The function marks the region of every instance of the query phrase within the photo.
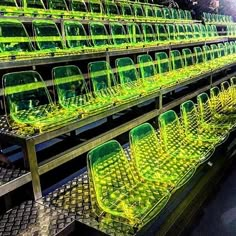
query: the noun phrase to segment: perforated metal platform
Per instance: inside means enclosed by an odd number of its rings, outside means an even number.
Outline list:
[[[18,178],[27,173],[27,171],[26,170],[18,169],[13,169],[0,167],[0,186],[5,184],[9,182]]]
[[[73,220],[66,212],[62,212],[52,207],[47,207],[38,203],[32,201],[28,201],[23,203],[19,206],[12,209],[0,217],[0,236],[12,236],[16,235],[27,236],[41,235],[41,236],[45,235],[50,236],[55,235],[69,225]]]

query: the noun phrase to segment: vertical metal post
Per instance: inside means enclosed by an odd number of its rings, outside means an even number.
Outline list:
[[[32,184],[33,188],[34,198],[36,200],[42,197],[42,193],[41,189],[40,178],[38,169],[38,165],[36,152],[34,140],[30,139],[31,140],[26,140],[25,147],[25,154],[27,159],[29,163],[29,168],[31,173],[32,179]]]
[[[64,25],[64,20],[62,19],[61,18],[60,23],[61,33],[63,41],[64,46],[66,47],[66,39]]]

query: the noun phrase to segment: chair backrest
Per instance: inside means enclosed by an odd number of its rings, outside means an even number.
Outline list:
[[[212,52],[209,46],[208,45],[204,45],[203,47],[204,59],[205,61],[209,61],[212,60]]]
[[[151,42],[155,42],[156,40],[155,34],[153,28],[151,24],[149,24],[143,23],[142,25],[142,29],[144,37],[144,41],[148,43]]]
[[[86,3],[85,4],[84,0],[71,0],[70,3],[70,8],[74,13],[78,14],[87,15],[88,11]]]
[[[169,8],[163,7],[165,8],[162,8],[163,13],[163,17],[166,19],[171,19],[171,13]]]
[[[29,38],[28,34],[25,28],[21,22],[17,20],[4,19],[0,19],[0,53],[9,52],[16,52],[14,53],[21,52],[25,52],[32,51],[33,49],[32,45]]]
[[[170,9],[171,13],[171,18],[174,19],[180,19],[179,13],[177,9],[173,8]]]
[[[106,9],[106,14],[109,16],[116,16],[120,15],[120,13],[117,5],[113,2],[106,2],[106,6],[105,11]]]
[[[128,57],[123,57],[125,58],[120,58],[116,59],[116,68],[117,66],[120,82],[122,84],[123,84],[137,81],[139,77],[134,63],[132,59]]]
[[[186,48],[182,50],[182,52],[184,60],[184,65],[187,66],[192,66],[194,63],[193,55],[192,51],[188,48]]]
[[[196,60],[196,63],[203,63],[204,61],[204,57],[203,52],[201,47],[194,47],[194,51]]]
[[[41,0],[36,1],[34,0],[22,0],[22,7],[25,9],[29,8],[40,9],[45,9],[45,6],[43,1]]]
[[[88,37],[83,25],[80,22],[76,21],[64,21],[64,25],[66,41],[69,48],[81,48],[88,47],[89,45]]]
[[[95,61],[97,62],[92,62],[88,64],[88,68],[90,76],[92,83],[93,89],[95,93],[98,91],[106,89],[116,84],[114,74],[109,64],[105,61]]]
[[[173,70],[177,70],[181,68],[183,68],[183,61],[182,56],[179,50],[172,50],[170,54],[171,56],[171,62],[172,68]]]
[[[33,23],[33,27],[36,40],[37,47],[41,50],[45,50],[49,49],[50,50],[62,49],[65,47],[64,46],[61,35],[56,24],[52,21],[46,20],[35,20],[31,23]]]
[[[89,29],[92,40],[94,46],[99,47],[106,47],[110,44],[110,40],[109,40],[107,31],[104,24],[99,22],[90,22],[89,25]]]
[[[140,55],[137,57],[141,74],[141,78],[147,78],[155,76],[157,73],[153,60],[151,56],[147,54],[143,54],[145,55]]]
[[[24,110],[25,111],[38,107],[38,106],[52,103],[50,95],[45,83],[37,72],[33,71],[24,71],[22,72],[14,72],[3,75],[3,79],[4,97],[6,106],[5,108],[7,113],[9,112],[11,117],[15,120],[19,119],[15,114],[20,111]],[[21,117],[20,123],[22,122],[28,117]],[[34,119],[32,116],[32,121]]]
[[[153,9],[154,8],[149,5],[144,5],[144,9],[145,15],[147,18],[154,18],[155,16],[155,14],[153,10]]]
[[[178,9],[179,14],[179,18],[183,20],[186,20],[187,18],[184,10],[180,9]]]
[[[139,18],[140,17],[144,17],[144,15],[145,15],[141,4],[136,3],[132,5],[134,14],[135,17]]]
[[[113,41],[114,44],[117,45],[127,44],[129,39],[125,30],[124,26],[122,24],[114,22],[111,22],[110,25],[110,29]]]
[[[65,0],[48,0],[48,8],[51,10],[57,10],[68,11],[68,7]]]
[[[155,15],[157,18],[162,18],[160,19],[164,18],[162,9],[158,7],[154,7],[154,11]]]
[[[95,16],[100,16],[104,14],[104,11],[103,6],[101,1],[94,0],[90,0],[89,2],[88,0],[88,6],[89,10],[92,15],[92,16],[97,17]]]
[[[188,20],[192,20],[192,16],[190,11],[186,10],[185,11],[186,19]]]
[[[200,33],[201,37],[205,38],[209,35],[208,34],[206,27],[202,24],[199,25],[200,29]]]
[[[142,35],[139,25],[135,23],[131,23],[127,25],[127,28],[129,36],[130,42],[133,44],[140,43],[144,41],[143,37],[143,33]]]
[[[169,72],[171,70],[170,61],[168,56],[167,53],[163,52],[159,52],[155,54],[155,58],[157,62],[157,72],[161,74],[164,73]]]
[[[223,43],[218,43],[219,53],[219,57],[221,57],[226,56],[226,52],[225,47]]]
[[[212,53],[212,58],[214,59],[219,58],[219,47],[218,49],[217,45],[213,44],[209,47],[211,47]]]
[[[126,3],[122,3],[120,4],[121,12],[124,18],[130,17],[134,16],[132,9],[130,5],[131,4]]]
[[[59,102],[62,107],[70,108],[70,106],[73,106],[73,103],[68,103],[67,100],[72,98],[81,96],[88,93],[88,90],[87,85],[84,79],[84,77],[81,71],[78,67],[73,65],[68,65],[70,66],[61,66],[53,68],[52,72],[54,81],[54,83],[57,93]]]
[[[155,28],[157,35],[158,42],[159,41],[164,41],[169,40],[169,38],[165,27],[164,24],[155,24]]]
[[[192,26],[189,24],[185,24],[184,27],[185,25],[186,38],[190,39],[194,37],[193,32],[194,34]]]
[[[193,24],[192,28],[193,26],[193,37],[196,38],[200,38],[201,37],[200,26],[199,24]]]
[[[168,34],[170,40],[174,41],[176,38],[176,29],[174,24],[167,24],[166,27]]]
[[[202,122],[209,122],[212,118],[212,116],[210,106],[210,101],[209,97],[207,93],[202,93],[197,96],[197,101],[199,110],[200,120]]]
[[[177,39],[182,40],[184,40],[186,37],[186,32],[184,26],[182,24],[178,24],[176,25],[177,33]]]

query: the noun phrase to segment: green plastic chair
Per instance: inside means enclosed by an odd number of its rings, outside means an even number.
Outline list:
[[[165,82],[167,81],[163,81],[157,73],[155,65],[151,56],[147,54],[143,54],[138,56],[137,59],[139,66],[141,77],[143,80],[143,82],[148,89],[156,91],[160,89],[161,86],[165,86]]]
[[[92,62],[88,64],[89,74],[90,72],[90,77],[92,81],[93,90],[96,96],[102,100],[107,101],[112,101],[115,103],[121,103],[129,101],[137,98],[137,95],[134,93],[129,93],[125,88],[125,87],[118,84],[116,80],[113,72],[109,64],[105,61],[95,61],[97,62]]]
[[[175,42],[177,37],[176,36],[176,29],[174,24],[167,24],[166,27],[168,35],[169,40],[170,38],[171,43],[174,43]]]
[[[186,39],[190,40],[191,42],[194,37],[193,32],[194,34],[192,26],[189,24],[185,24],[184,27],[185,27]]]
[[[131,41],[132,47],[142,47],[144,44],[143,34],[141,32],[139,25],[135,23],[129,23],[131,24],[127,24],[127,29],[129,37],[129,38],[130,43]]]
[[[162,7],[163,17],[166,19],[171,19],[171,13],[169,8],[164,7],[163,9]]]
[[[5,105],[6,113],[10,116],[9,122],[13,127],[30,126],[33,130],[41,132],[52,128],[59,127],[72,120],[78,119],[78,114],[64,111],[59,109],[53,103],[46,85],[39,74],[34,71],[25,71],[21,72],[16,72],[5,74],[3,77],[3,82]]]
[[[212,37],[219,38],[218,31],[216,25],[211,25],[212,35]]]
[[[158,7],[154,7],[154,12],[157,19],[158,17],[158,20],[163,20],[163,18],[164,18],[162,9]]]
[[[153,28],[151,24],[142,23],[142,29],[144,37],[144,40],[145,44],[156,44],[157,38],[156,40],[155,34]]]
[[[171,18],[173,19],[180,20],[181,19],[179,13],[177,9],[171,8],[170,10],[171,14]]]
[[[126,47],[130,46],[129,37],[126,32],[124,26],[122,24],[114,22],[111,22],[110,25],[110,31],[112,36],[113,44],[118,47],[122,47],[122,46]]]
[[[128,57],[123,57],[125,58],[120,58],[116,59],[115,64],[116,62],[116,67],[118,71],[119,79],[120,83],[126,90],[135,95],[139,95],[145,92],[146,92],[141,80],[140,79],[138,74],[134,63],[132,59]]]
[[[190,141],[188,142],[194,142],[195,145],[204,147],[208,152],[209,155],[203,157],[202,162],[207,160],[211,155],[214,151],[214,147],[220,144],[222,141],[221,137],[214,132],[210,132],[212,131],[204,128],[201,123],[199,117],[199,112],[197,106],[193,103],[194,102],[190,100],[181,104],[180,109],[182,122],[186,138]]]
[[[157,62],[157,71],[159,74],[163,74],[171,71],[170,61],[168,56],[167,53],[163,52],[159,52],[155,54],[155,58]]]
[[[32,16],[39,15],[43,15],[47,14],[45,9],[46,9],[43,1],[41,0],[36,1],[34,0],[22,0],[21,2],[23,10],[24,10],[24,14],[26,15],[30,14],[28,15],[34,15]]]
[[[120,3],[120,7],[123,18],[125,20],[133,19],[134,18],[134,14],[130,5],[131,4],[125,3]]]
[[[22,10],[19,8],[16,0],[1,0],[0,5],[0,11],[1,11],[3,15],[7,16],[18,15],[22,13]]]
[[[35,20],[31,23],[33,24],[33,29],[35,36],[36,44],[39,50],[49,51],[51,52],[60,51],[60,50],[65,48],[63,41],[57,26],[56,25],[53,21],[47,20]]]
[[[77,66],[70,65],[68,66],[61,66],[53,68],[53,74],[54,82],[58,97],[59,104],[64,108],[68,110],[76,111],[83,114],[94,114],[102,111],[113,105],[111,100],[104,100],[99,98],[95,98],[89,89],[83,75],[80,70]]]
[[[190,11],[186,10],[185,11],[186,19],[192,21],[192,16]]]
[[[109,37],[106,29],[104,24],[99,22],[90,22],[89,25],[89,30],[92,40],[92,44],[93,42],[94,47],[99,48],[103,50],[105,50],[111,47]]]
[[[89,43],[87,34],[85,30],[83,25],[80,22],[76,21],[64,21],[64,24],[65,36],[68,47],[72,49],[78,49],[80,50],[91,49],[90,43]]]
[[[196,63],[201,64],[199,63],[204,63],[204,54],[201,47],[194,47],[194,51],[196,59]]]
[[[153,7],[149,5],[144,5],[143,9],[144,9],[145,16],[147,19],[154,20],[155,18],[155,12],[153,11]]]
[[[109,19],[117,19],[117,17],[120,18],[120,13],[117,5],[113,2],[106,2],[105,7],[106,13]]]
[[[178,9],[179,19],[183,20],[187,20],[186,15],[184,10],[180,9]]]
[[[222,121],[224,123],[228,125],[229,125],[230,129],[234,129],[236,125],[235,121],[236,119],[236,113],[230,108],[233,108],[233,101],[230,99],[232,98],[230,92],[232,91],[224,91],[223,89],[222,93],[219,88],[215,86],[216,87],[211,88],[210,93],[210,101],[212,113],[213,113],[215,118]]]
[[[65,15],[69,16],[70,13],[67,11],[69,10],[65,0],[49,0],[47,2],[48,4],[48,8],[53,16],[57,17],[61,17],[61,16]]]
[[[209,22],[210,20],[209,13],[203,12],[203,18],[204,22]]]
[[[212,60],[212,53],[210,47],[207,45],[205,45],[201,48],[203,48],[204,57],[204,61],[207,61],[205,62],[210,61]]]
[[[160,130],[162,145],[163,143],[164,152],[173,157],[174,158],[182,159],[184,164],[184,162],[188,162],[189,167],[190,165],[194,170],[200,164],[203,157],[205,157],[205,152],[203,156],[202,150],[198,147],[197,147],[190,141],[186,139],[183,127],[182,126],[177,115],[173,110],[169,110],[159,116],[158,121]],[[194,174],[194,171],[192,171],[192,174]]]
[[[33,51],[33,48],[29,37],[25,28],[21,22],[17,20],[5,19],[1,19],[0,22],[0,58],[6,58],[9,56],[16,56],[16,60],[19,57],[26,57],[33,56],[33,53],[29,54],[29,52]]]
[[[235,100],[235,98],[232,87],[231,87],[229,82],[227,81],[223,81],[220,86],[221,88],[221,95],[222,101],[221,99],[224,109],[227,113],[228,114],[236,113]]]
[[[184,26],[182,24],[178,24],[176,25],[177,35],[177,39],[181,41],[182,43],[186,38],[186,32]]]
[[[199,25],[200,29],[200,34],[201,38],[207,39],[209,37],[208,34],[206,27],[202,24]]]
[[[141,19],[144,18],[145,15],[141,4],[136,3],[132,5],[133,10],[135,18],[137,19]]]
[[[87,17],[90,15],[88,12],[87,6],[84,1],[85,0],[72,0],[68,3],[70,3],[70,7],[71,11],[70,13],[74,15],[73,16],[81,18],[82,16],[82,18]]]
[[[199,41],[203,40],[201,36],[200,27],[200,25],[198,24],[194,24],[192,25],[193,29],[193,36],[194,40]]]
[[[153,127],[149,123],[145,123],[129,131],[129,136],[131,151],[131,157],[134,162],[138,172],[141,177],[147,181],[151,183],[156,182],[161,184],[165,186],[170,190],[178,188],[182,186],[190,179],[193,174],[195,170],[195,165],[193,168],[191,161],[187,161],[183,158],[180,158],[171,156],[167,153],[165,153],[161,144],[160,139]]]
[[[171,56],[171,65],[173,70],[178,70],[183,68],[183,61],[182,56],[179,50],[171,50],[170,54]]]
[[[89,152],[87,156],[87,165],[91,183],[95,189],[96,201],[91,208],[96,209],[96,213],[101,219],[102,215],[109,214],[112,218],[116,217],[121,218],[117,221],[121,221],[138,229],[155,217],[165,205],[170,197],[170,194],[168,190],[156,184],[149,184],[134,173],[122,147],[117,141],[113,140],[97,147]]]
[[[212,112],[209,96],[205,93],[203,93],[199,95],[198,94],[197,99],[199,110],[199,115],[201,124],[203,128],[210,132],[213,132],[223,140],[227,137],[229,133],[230,127],[228,124],[226,124],[219,119],[216,118]]]
[[[169,43],[169,37],[166,31],[166,29],[164,25],[165,24],[155,24],[155,28],[157,35],[158,42],[165,43],[163,42]]]
[[[106,16],[104,11],[102,2],[98,0],[89,0],[88,3],[88,8],[93,19],[100,19],[105,17]]]

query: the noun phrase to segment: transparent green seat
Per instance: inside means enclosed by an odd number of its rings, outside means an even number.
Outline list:
[[[222,139],[220,140],[224,140],[228,135],[230,128],[230,126],[224,122],[223,122],[215,117],[212,113],[211,105],[209,97],[206,93],[203,93],[199,95],[198,94],[197,99],[199,111],[199,115],[202,128],[203,128],[210,132],[214,133]]]
[[[194,36],[193,35],[193,29],[191,25],[190,24],[186,24],[184,25],[185,29],[186,39],[189,39],[187,40],[192,41]]]
[[[180,16],[178,10],[174,8],[171,8],[170,10],[171,14],[171,18],[176,20],[180,20]]]
[[[134,17],[135,15],[136,20],[143,19],[145,15],[141,4],[136,3],[132,5],[133,9]]]
[[[194,64],[194,55],[190,49],[188,48],[186,48],[182,50],[183,58],[184,60],[184,64],[186,68],[190,73],[191,76],[197,76],[201,74],[202,73],[203,73],[199,67]]]
[[[171,20],[171,13],[169,8],[164,7],[163,9],[162,7],[163,16],[165,19],[170,20]]]
[[[49,20],[34,20],[32,23],[35,36],[36,44],[39,50],[51,52],[63,52],[62,48],[63,50],[65,47],[65,46],[63,42],[62,37],[58,29],[58,28],[54,22]]]
[[[209,13],[203,12],[203,18],[204,22],[210,22],[210,18]]]
[[[109,19],[114,20],[121,18],[121,17],[117,4],[113,2],[106,2],[105,6],[106,14],[107,15]]]
[[[193,29],[193,37],[195,41],[200,41],[205,40],[201,37],[201,33],[200,26],[199,24],[194,24],[192,25]]]
[[[134,14],[130,5],[131,4],[125,3],[120,3],[120,7],[122,16],[124,20],[130,20],[134,19]]]
[[[228,92],[228,94],[224,94],[224,90],[222,93],[219,88],[215,86],[216,87],[211,88],[210,93],[210,101],[212,112],[215,118],[222,121],[224,123],[228,124],[231,130],[232,129],[236,126],[236,115],[235,111],[231,112],[230,111],[233,106],[232,102],[228,96],[230,96]],[[230,110],[228,109],[230,106]]]
[[[0,5],[0,10],[3,15],[7,16],[18,15],[22,13],[21,9],[19,8],[16,0],[1,0]]]
[[[187,39],[186,36],[186,32],[184,26],[181,24],[176,24],[177,37],[177,41],[178,40],[182,43],[183,42]]]
[[[103,101],[112,101],[115,103],[121,103],[129,101],[135,99],[138,95],[134,93],[129,93],[129,91],[125,89],[125,87],[118,84],[116,80],[113,72],[109,64],[105,61],[95,61],[97,62],[92,62],[88,64],[89,74],[90,72],[90,77],[92,81],[93,90],[95,94],[96,97]]]
[[[157,35],[158,42],[162,43],[161,44],[165,43],[169,44],[170,40],[169,42],[169,37],[168,35],[165,27],[164,24],[155,24],[155,28]]]
[[[70,6],[71,12],[70,12],[74,17],[83,18],[88,17],[90,14],[88,12],[87,6],[85,2],[83,1],[85,0],[71,0],[70,2]]]
[[[221,89],[221,93],[222,103],[225,111],[228,113],[233,114],[231,113],[236,113],[236,108],[235,103],[236,105],[235,99],[234,92],[233,88],[228,81],[225,81],[220,84]]]
[[[207,63],[208,62],[212,63],[210,62],[212,59],[212,51],[210,47],[211,46],[205,45],[201,48],[203,48],[204,57],[204,61]],[[212,67],[214,70],[213,64]]]
[[[127,29],[129,37],[129,41],[131,42],[133,48],[134,47],[142,47],[144,45],[144,41],[143,34],[141,32],[139,25],[135,23],[129,23],[131,24],[127,24]]]
[[[154,7],[154,9],[155,17],[159,20],[163,20],[163,18],[164,18],[162,9],[158,7]]]
[[[184,185],[191,177],[195,171],[195,167],[193,167],[191,162],[186,162],[181,158],[171,156],[164,152],[163,148],[161,144],[160,139],[153,127],[149,123],[145,123],[131,130],[129,136],[131,151],[131,157],[135,165],[140,176],[147,181],[154,183],[159,183],[167,188],[171,190],[176,189]]]
[[[177,37],[176,34],[176,29],[174,24],[167,24],[166,27],[168,35],[169,40],[170,38],[171,43],[175,43]]]
[[[112,101],[108,100],[101,99],[93,96],[92,92],[88,89],[87,84],[85,80],[83,75],[80,70],[77,66],[70,65],[68,66],[61,66],[53,68],[53,75],[55,87],[58,95],[58,100],[60,105],[67,110],[77,111],[78,113],[85,114],[93,114],[99,112],[106,109],[112,105]]]
[[[4,59],[5,57],[6,59],[10,56],[15,57],[17,59],[21,57],[31,57],[34,55],[32,54],[33,48],[30,39],[25,28],[21,22],[17,20],[4,19],[0,19],[0,58]]]
[[[182,159],[182,163],[188,162],[189,167],[191,166],[193,169],[197,167],[205,156],[205,153],[202,152],[202,149],[196,146],[190,141],[186,139],[184,131],[182,126],[177,115],[173,110],[169,110],[159,116],[158,120],[160,131],[161,136],[161,140],[164,150],[164,152],[173,157],[174,158]]]
[[[201,47],[194,47],[194,51],[196,60],[196,63],[195,67],[196,67],[202,71],[202,72],[206,72],[211,71],[211,64],[210,64],[206,62],[204,57],[204,53]]]
[[[3,81],[4,95],[7,113],[10,117],[9,122],[14,127],[29,126],[36,131],[36,130],[40,132],[57,127],[59,127],[72,120],[74,120],[80,116],[76,113],[67,112],[53,104],[51,97],[45,83],[37,72],[33,71],[25,71],[23,72],[16,72],[5,74],[3,77]]]
[[[153,7],[149,5],[144,5],[143,10],[144,8],[145,17],[150,20],[155,20],[155,12],[153,11]]]
[[[42,0],[34,1],[36,0],[23,0],[22,2],[21,0],[23,11],[24,9],[24,14],[27,15],[34,15],[32,16],[41,15],[45,15],[50,13],[47,11],[46,10],[44,3]]]
[[[192,21],[192,16],[190,11],[186,10],[185,11],[186,19],[190,21]]]
[[[48,0],[48,8],[53,16],[60,17],[65,16],[63,15],[69,16],[70,13],[67,11],[69,10],[67,4],[65,0]]]
[[[183,20],[187,20],[186,15],[184,10],[180,9],[178,9],[179,19]]]
[[[89,29],[92,41],[93,44],[96,49],[106,50],[110,48],[111,47],[109,37],[106,29],[104,24],[99,22],[90,22],[89,25]]]
[[[143,80],[143,82],[148,89],[155,91],[159,90],[161,86],[165,86],[165,81],[161,80],[160,76],[158,76],[155,65],[151,56],[147,54],[143,54],[145,55],[140,55],[137,57],[138,65],[139,63],[139,68],[142,80]]]
[[[91,183],[95,189],[96,201],[92,207],[92,208],[96,210],[96,214],[101,218],[103,215],[108,214],[114,217],[122,218],[117,221],[122,221],[138,229],[155,217],[165,205],[170,197],[170,193],[167,189],[155,184],[149,184],[134,173],[122,147],[117,141],[113,140],[97,147],[89,152],[87,156],[87,165]]]
[[[202,125],[200,121],[199,112],[197,106],[193,103],[194,102],[190,100],[181,104],[180,108],[183,127],[186,138],[189,142],[193,142],[196,146],[201,146],[205,148],[208,152],[209,153],[208,157],[210,157],[210,154],[214,151],[214,147],[220,144],[222,140],[221,137],[214,132],[210,132],[209,129],[205,129]],[[207,156],[206,156],[201,160],[204,161],[207,159]]]
[[[189,79],[191,75],[190,71],[185,67],[184,66],[183,58],[179,50],[171,50],[170,53],[171,62],[171,66],[173,70],[172,73],[179,77],[179,81]]]
[[[179,78],[180,77],[172,74],[174,73],[171,73],[171,65],[170,60],[167,54],[168,53],[163,52],[159,52],[155,54],[155,58],[157,65],[157,72],[159,75],[162,81],[165,81],[163,82],[166,86],[170,85],[169,86],[173,85],[178,82]]]
[[[224,58],[221,58],[220,53],[220,48],[215,44],[213,44],[210,46],[211,48],[213,61],[211,63],[214,68],[219,68],[225,65],[225,61]]]
[[[88,8],[90,12],[91,17],[94,19],[99,19],[104,18],[106,17],[102,2],[99,0],[89,0],[88,3]]]
[[[155,45],[158,43],[156,42],[157,40],[155,36],[154,30],[151,24],[142,23],[142,33],[143,31],[145,45]]]
[[[126,47],[131,46],[130,42],[129,41],[129,36],[127,34],[123,25],[119,23],[113,22],[111,22],[110,25],[110,31],[112,36],[113,44],[117,47]]]
[[[118,71],[119,79],[119,81],[122,87],[124,87],[126,91],[133,94],[134,96],[139,95],[146,92],[146,88],[143,88],[143,84],[139,77],[134,63],[132,59],[128,57],[123,57],[125,58],[120,58],[116,59],[116,67]]]
[[[64,21],[64,24],[65,36],[68,47],[72,49],[84,50],[88,50],[91,49],[91,46],[88,40],[88,37],[83,25],[80,22],[76,21]]]
[[[199,25],[200,29],[200,37],[206,40],[208,40],[209,37],[208,34],[206,27],[202,24]]]

